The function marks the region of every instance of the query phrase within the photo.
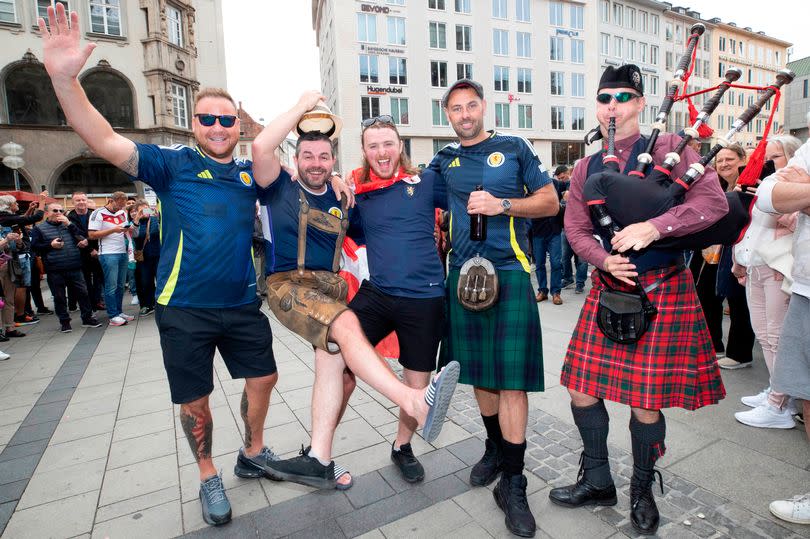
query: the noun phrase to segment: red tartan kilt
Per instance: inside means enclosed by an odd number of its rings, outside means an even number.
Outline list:
[[[603,286],[598,270],[593,272],[592,279],[594,285],[586,299],[568,348],[561,376],[561,383],[567,387],[585,394],[645,409],[657,409],[679,407],[691,410],[716,403],[726,395],[710,336],[696,292],[691,272],[687,269],[667,280],[647,295],[659,311],[648,330],[637,343],[629,345],[618,344],[604,336],[597,326],[597,308],[599,293]],[[665,269],[648,272],[639,277],[645,287],[669,270]],[[617,282],[613,279],[610,286],[617,288]]]

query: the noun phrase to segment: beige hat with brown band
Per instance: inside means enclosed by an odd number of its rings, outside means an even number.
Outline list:
[[[343,122],[341,118],[333,114],[326,104],[321,100],[314,108],[303,115],[297,125],[296,130],[299,136],[305,133],[315,131],[323,133],[333,140],[337,139],[341,131]]]

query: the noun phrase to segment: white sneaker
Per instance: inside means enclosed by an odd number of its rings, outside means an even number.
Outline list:
[[[792,415],[798,415],[801,411],[798,406],[795,398],[789,396],[785,409]]]
[[[116,316],[109,320],[110,327],[111,326],[121,326],[127,324],[127,320],[121,316]]]
[[[133,296],[131,300],[130,305],[139,305],[139,301],[137,296]]]
[[[8,354],[1,351],[0,352],[0,361],[4,360],[8,360],[11,356]]]
[[[774,516],[786,521],[799,524],[810,524],[810,493],[801,496],[797,496],[789,500],[778,500],[770,503],[769,509]]]
[[[132,321],[136,318],[134,316],[126,314],[127,313],[122,313],[117,316],[119,316],[127,321]]]
[[[764,404],[768,401],[768,396],[770,392],[770,387],[767,387],[760,392],[756,395],[750,396],[746,396],[741,398],[741,402],[748,407],[755,408]]]
[[[747,411],[734,413],[736,420],[746,425],[762,428],[773,428],[790,429],[795,427],[795,422],[792,416],[787,409],[781,410],[766,402],[765,404]]]

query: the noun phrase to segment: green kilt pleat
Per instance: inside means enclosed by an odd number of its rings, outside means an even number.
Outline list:
[[[465,309],[459,303],[456,292],[460,271],[451,268],[446,283],[447,296],[444,339],[441,346],[440,367],[455,359],[462,365],[459,382],[482,388],[501,390],[543,391],[544,387],[543,363],[540,318],[530,281],[530,275],[522,271],[508,271],[496,270],[499,281],[499,300],[492,308],[481,312],[472,312]]]

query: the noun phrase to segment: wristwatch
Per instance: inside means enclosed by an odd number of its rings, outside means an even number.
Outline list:
[[[502,199],[501,201],[501,205],[503,209],[503,214],[508,214],[509,210],[511,209],[512,205],[509,199]]]

